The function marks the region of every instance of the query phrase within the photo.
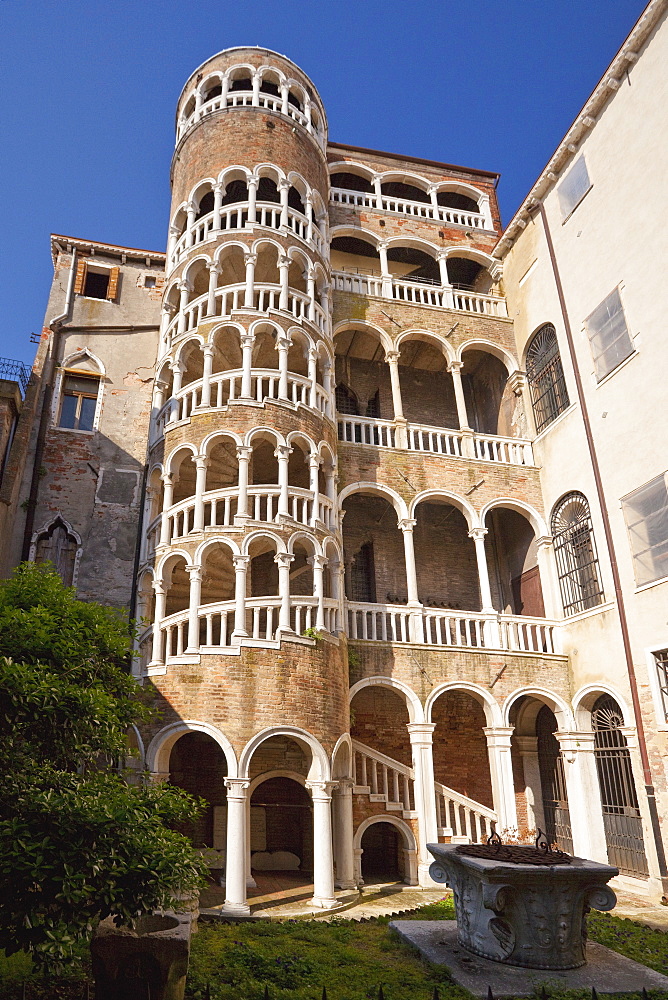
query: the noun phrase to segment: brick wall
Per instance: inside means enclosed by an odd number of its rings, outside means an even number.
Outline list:
[[[402,697],[389,689],[378,687],[364,688],[356,694],[351,704],[351,737],[407,766],[412,766],[412,756],[410,740],[406,725],[409,721],[408,711]]]
[[[467,693],[462,691],[449,691],[440,696],[435,702],[431,718],[436,725],[433,736],[434,779],[493,809],[492,791],[486,738],[482,728],[487,725],[481,705]]]

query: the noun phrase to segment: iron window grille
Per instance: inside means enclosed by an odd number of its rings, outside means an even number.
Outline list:
[[[663,712],[665,721],[668,722],[668,649],[653,652],[657,673]]]
[[[535,334],[528,349],[526,367],[537,431],[540,432],[568,407],[569,399],[555,329],[551,324],[545,324]]]
[[[604,600],[604,593],[600,578],[600,573],[588,501],[583,494],[571,492],[560,500],[552,515],[552,530],[562,603],[565,615],[572,615],[599,605]]]

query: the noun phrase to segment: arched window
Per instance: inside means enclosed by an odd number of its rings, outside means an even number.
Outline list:
[[[553,512],[551,524],[563,607],[567,616],[598,606],[604,599],[588,501],[582,493],[572,492],[560,499]]]
[[[71,529],[62,518],[58,517],[46,529],[37,536],[34,552],[34,562],[39,563],[51,562],[66,586],[72,586],[75,578],[76,558],[79,545],[79,541]]]
[[[99,362],[87,349],[63,360],[59,399],[57,409],[57,426],[66,429],[90,432],[96,428],[96,421],[103,370]]]
[[[336,408],[339,413],[353,415],[359,415],[359,406],[357,398],[354,392],[344,383],[338,383],[335,390]]]
[[[569,400],[555,330],[551,324],[545,324],[535,334],[528,349],[526,366],[537,430],[539,432],[551,423],[569,404]]]

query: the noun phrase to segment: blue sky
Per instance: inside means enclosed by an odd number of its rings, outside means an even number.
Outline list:
[[[311,76],[325,102],[332,140],[501,172],[499,195],[503,219],[507,222],[642,11],[645,0],[357,0],[114,0],[0,0],[0,79],[4,143],[1,181],[3,222],[0,355],[30,363],[34,353],[28,334],[41,329],[51,277],[49,232],[156,250],[164,250],[169,206],[169,175],[175,103],[184,82],[195,67],[218,50],[235,45],[261,45],[288,55]]]

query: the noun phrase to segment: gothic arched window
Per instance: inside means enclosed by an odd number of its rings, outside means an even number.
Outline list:
[[[79,548],[79,540],[75,534],[62,518],[58,517],[43,531],[38,536],[35,544],[34,559],[36,563],[51,562],[66,586],[72,586],[74,582],[77,552]]]
[[[591,608],[603,602],[604,594],[600,579],[599,565],[596,550],[588,501],[582,493],[571,492],[560,500],[553,511],[551,525],[564,614],[569,615]]]
[[[527,354],[526,367],[537,431],[539,432],[551,423],[570,404],[563,371],[555,329],[551,324],[545,324],[533,336]]]

